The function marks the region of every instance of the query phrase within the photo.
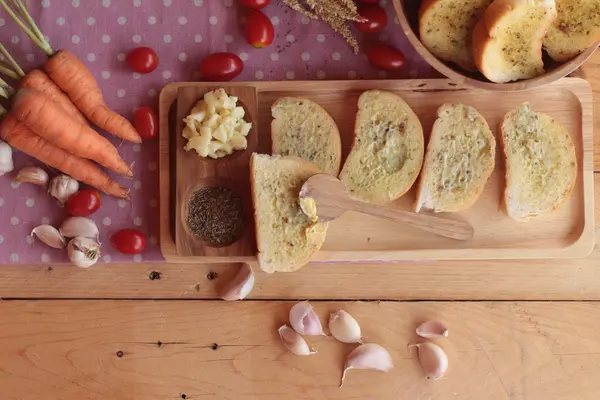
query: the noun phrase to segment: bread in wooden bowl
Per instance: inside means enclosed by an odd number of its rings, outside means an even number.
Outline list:
[[[419,30],[421,42],[432,54],[442,60],[454,63],[467,71],[478,71],[473,59],[471,42],[473,30],[486,8],[493,0],[423,0],[419,10]]]
[[[495,138],[483,116],[473,107],[461,104],[444,104],[438,110],[438,117],[434,123],[429,141],[422,171],[421,171],[415,206],[417,212],[423,208],[437,212],[454,212],[463,210],[472,206],[482,193],[489,178],[494,170],[496,145]]]
[[[356,199],[375,204],[384,204],[393,201],[408,191],[416,180],[422,165],[424,152],[424,143],[423,130],[418,117],[402,98],[392,93],[378,90],[371,90],[363,93],[359,98],[354,133],[355,135],[351,151],[346,160],[339,177],[349,190],[350,195]]]
[[[500,123],[500,142],[504,151],[506,168],[506,186],[504,196],[504,203],[506,211],[511,218],[522,221],[557,210],[567,201],[575,185],[577,174],[577,160],[575,148],[569,133],[565,128],[548,115],[533,111],[528,103],[524,103],[521,107],[506,114]]]
[[[313,163],[323,172],[337,176],[340,169],[342,154],[340,134],[337,125],[325,109],[313,101],[301,98],[285,97],[277,100],[272,106],[271,110],[273,119],[271,125],[272,154],[297,156]]]
[[[557,16],[547,33],[543,41],[543,46],[551,58],[558,62],[565,62],[575,57],[600,40],[600,0],[556,0]]]
[[[322,172],[315,165],[305,160],[291,156],[272,156],[253,153],[250,162],[250,174],[251,188],[255,217],[256,238],[258,250],[258,262],[262,270],[269,273],[278,272],[289,272],[297,270],[309,262],[313,254],[319,250],[325,240],[328,223],[315,222],[304,214],[299,205],[299,192],[305,181],[312,176]]]

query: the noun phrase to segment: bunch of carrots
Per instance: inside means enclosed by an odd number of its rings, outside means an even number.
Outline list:
[[[54,51],[31,17],[22,0],[0,0],[0,4],[36,45],[46,53],[49,58],[44,64],[43,70],[33,70],[26,74],[0,43],[0,51],[10,65],[0,65],[0,72],[19,81],[17,91],[0,78],[0,96],[12,101],[10,112],[0,106],[0,138],[15,148],[80,181],[116,197],[128,198],[129,190],[122,187],[101,170],[94,162],[121,175],[132,177],[131,167],[125,163],[112,143],[89,126],[88,120],[100,128],[122,139],[137,143],[141,143],[141,137],[129,121],[107,107],[97,81],[81,60],[67,50]]]

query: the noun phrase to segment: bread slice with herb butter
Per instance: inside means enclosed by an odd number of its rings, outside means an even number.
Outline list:
[[[353,145],[340,174],[339,178],[347,187],[351,196],[356,199],[375,204],[384,204],[393,201],[408,191],[417,179],[423,162],[424,148],[423,129],[418,117],[402,98],[390,92],[375,90],[369,90],[360,95],[358,102],[358,110],[354,130],[355,136]]]
[[[556,16],[555,0],[495,0],[487,8],[473,31],[472,43],[474,60],[480,72],[488,79],[493,82],[502,83],[535,77],[544,73],[544,66],[542,58],[542,40]]]
[[[559,62],[564,62],[573,58],[585,50],[596,42],[600,40],[600,0],[556,0],[557,13],[557,17],[548,31],[543,42],[544,47],[552,59]]]
[[[305,160],[293,156],[263,155],[254,153],[251,157],[250,166],[250,176],[255,217],[256,238],[258,249],[258,262],[262,270],[269,273],[276,272],[289,272],[297,270],[310,261],[313,254],[319,250],[325,240],[328,223],[319,223],[308,217],[301,210],[299,204],[299,192],[305,181],[312,176],[321,172],[317,166]]]
[[[432,210],[436,212],[454,212],[466,209],[473,205],[481,194],[494,168],[496,143],[495,138],[483,116],[473,107],[461,104],[444,104],[438,110],[438,117],[433,126],[419,183],[415,208],[417,212],[422,208]]]
[[[419,10],[419,27],[420,39],[423,44],[432,54],[441,59],[455,64],[468,71],[478,71],[473,59],[471,42],[473,29],[483,13],[492,0],[423,0]]]
[[[521,107],[506,114],[500,123],[501,143],[504,150],[506,162],[506,186],[504,196],[506,210],[511,219],[524,220],[556,210],[568,199],[576,183],[577,171],[577,158],[574,144],[565,128],[546,114],[532,111],[528,103],[524,103]]]
[[[325,109],[313,101],[302,98],[285,97],[279,99],[273,104],[271,109],[273,119],[271,124],[272,154],[296,156],[307,160],[318,166],[323,172],[338,176],[341,162],[341,141],[339,131],[335,122]]]

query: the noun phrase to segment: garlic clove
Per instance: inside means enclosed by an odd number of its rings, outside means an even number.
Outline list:
[[[48,191],[50,195],[58,199],[63,204],[67,201],[69,197],[76,193],[79,189],[79,185],[78,181],[69,176],[65,175],[60,175],[53,178],[50,182]]]
[[[283,325],[278,329],[278,333],[282,342],[287,349],[292,353],[296,355],[311,355],[316,353],[316,351],[312,350],[302,336],[301,336],[294,330],[287,325]]]
[[[4,141],[0,140],[0,176],[13,171],[14,168],[12,152],[12,148]]]
[[[67,249],[69,260],[76,266],[82,268],[88,268],[96,263],[100,256],[100,245],[91,239],[83,237],[76,237],[67,243]]]
[[[321,335],[326,336],[323,331],[321,323],[318,316],[308,301],[297,302],[290,310],[289,315],[290,323],[295,331],[302,335],[314,336]]]
[[[441,322],[437,321],[426,321],[419,325],[416,329],[416,333],[420,336],[426,338],[431,338],[448,337],[449,334],[447,328]]]
[[[48,225],[41,225],[34,228],[31,233],[32,236],[36,236],[40,241],[49,246],[54,248],[61,249],[65,248],[66,244],[65,238],[61,234],[55,227]]]
[[[252,291],[255,281],[254,274],[250,265],[244,263],[238,272],[233,279],[232,279],[223,287],[219,293],[219,296],[224,300],[229,301],[242,300]]]
[[[88,218],[84,217],[69,217],[62,223],[59,229],[60,233],[65,237],[70,238],[78,237],[93,238],[97,239],[99,235],[99,231],[97,226],[94,221]]]
[[[394,367],[392,359],[388,351],[383,347],[377,344],[369,343],[361,345],[353,350],[348,356],[343,371],[340,386],[342,386],[347,372],[352,369],[367,370],[373,370],[385,372],[390,371]]]
[[[343,343],[362,343],[362,337],[360,325],[358,323],[350,314],[343,310],[340,310],[330,315],[329,324],[329,329],[334,338]]]
[[[409,347],[417,347],[419,362],[427,378],[436,380],[444,376],[448,368],[449,362],[446,354],[441,347],[433,343],[425,342],[426,343],[421,343],[409,345]]]
[[[30,183],[41,186],[46,187],[48,183],[49,179],[48,173],[43,169],[39,167],[31,166],[20,169],[15,178],[16,182],[26,183]]]

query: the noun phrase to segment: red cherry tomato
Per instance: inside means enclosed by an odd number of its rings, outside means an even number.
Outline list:
[[[267,6],[270,2],[272,0],[240,0],[240,3],[242,6],[258,10],[263,8]]]
[[[263,13],[257,10],[252,10],[247,17],[245,28],[245,36],[248,43],[256,48],[263,48],[269,45],[273,42],[275,32],[274,27],[270,19]]]
[[[144,106],[137,109],[134,114],[134,124],[135,128],[140,135],[144,139],[155,139],[158,135],[158,117],[154,111],[151,107]]]
[[[66,205],[68,214],[75,216],[86,217],[93,214],[100,208],[101,202],[100,195],[98,191],[91,189],[82,189],[70,197],[69,198]]]
[[[159,63],[159,59],[157,53],[152,49],[148,47],[140,47],[131,51],[126,57],[126,61],[129,67],[136,72],[144,74],[149,73],[153,71],[157,68]]]
[[[385,10],[380,6],[376,4],[365,4],[359,6],[358,10],[359,14],[368,21],[362,22],[356,22],[357,29],[364,33],[375,33],[379,32],[384,29],[387,24],[387,15]]]
[[[147,241],[144,233],[136,229],[122,229],[111,236],[110,241],[115,249],[124,254],[132,254],[130,255],[138,254],[145,250]]]
[[[214,53],[203,59],[200,65],[200,71],[204,80],[213,81],[228,81],[239,75],[243,69],[243,62],[236,54],[223,52],[221,53]]]
[[[397,71],[403,67],[405,60],[404,54],[400,51],[383,43],[379,43],[369,50],[367,55],[370,62],[379,69],[390,71]]]
[[[363,3],[372,4],[378,4],[380,0],[359,0]]]

